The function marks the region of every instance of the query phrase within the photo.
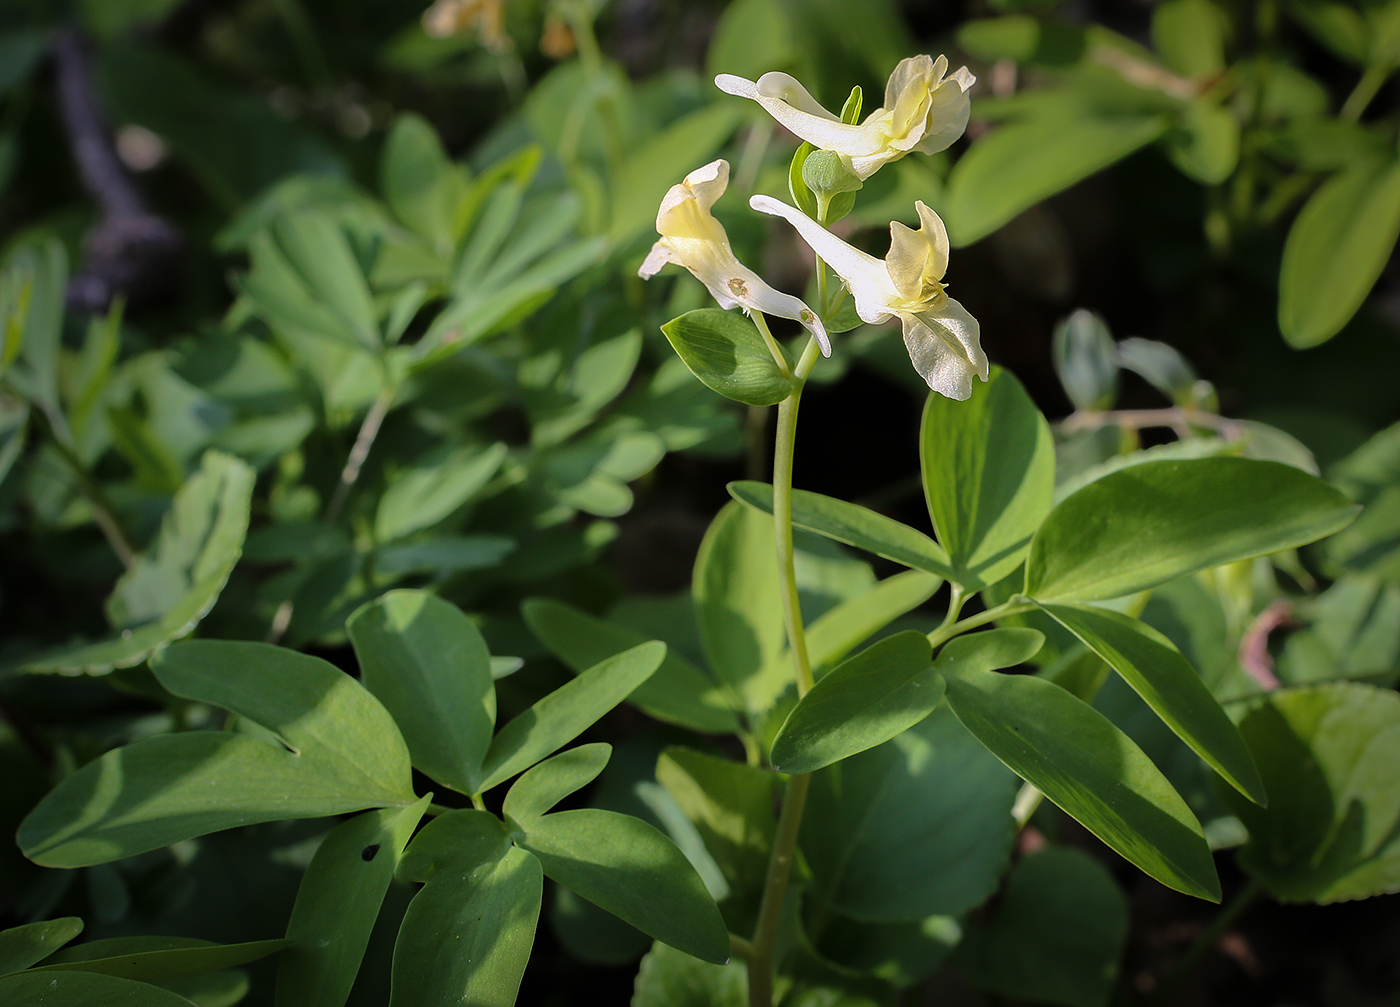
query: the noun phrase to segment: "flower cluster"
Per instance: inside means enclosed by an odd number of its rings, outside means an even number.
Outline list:
[[[956,400],[970,397],[973,377],[988,379],[988,361],[980,346],[978,323],[962,305],[948,296],[943,281],[948,263],[949,243],[941,218],[921,201],[915,204],[920,222],[918,231],[893,221],[889,254],[882,260],[851,246],[801,210],[761,194],[750,199],[752,209],[786,219],[813,251],[839,275],[853,298],[857,315],[868,324],[899,318],[912,363],[931,389]],[[949,76],[946,58],[925,55],[902,60],[887,82],[883,104],[858,124],[844,122],[821,106],[793,76],[775,72],[762,75],[757,82],[722,74],[715,81],[721,90],[757,101],[782,125],[817,148],[832,152],[857,179],[865,180],[881,166],[912,152],[932,153],[946,148],[963,133],[969,117],[969,89],[975,80],[964,66]],[[736,306],[800,321],[828,356],[831,348],[820,316],[798,298],[776,291],[736,259],[723,228],[709,210],[728,185],[728,164],[721,159],[696,170],[668,192],[658,214],[657,229],[661,236],[642,265],[639,275],[650,278],[668,261],[685,267],[702,281],[723,308]]]

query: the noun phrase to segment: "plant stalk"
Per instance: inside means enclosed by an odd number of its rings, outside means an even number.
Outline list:
[[[795,575],[792,523],[792,478],[797,414],[803,385],[821,351],[814,338],[809,340],[796,366],[794,391],[779,405],[773,471],[774,500],[773,509],[779,575],[788,640],[799,696],[807,693],[814,681],[808,654]],[[772,1007],[777,940],[810,781],[809,774],[795,774],[788,777],[754,934],[746,957],[750,1007]]]

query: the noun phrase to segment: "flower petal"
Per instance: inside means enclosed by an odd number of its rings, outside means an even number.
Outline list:
[[[750,199],[750,206],[758,211],[786,219],[815,253],[841,276],[855,299],[857,313],[865,322],[885,321],[892,312],[888,305],[901,299],[890,278],[884,261],[853,247],[798,210],[772,197],[757,194]]]
[[[913,365],[931,389],[952,399],[965,400],[971,395],[971,380],[974,375],[986,381],[988,375],[988,361],[980,346],[980,326],[959,302],[950,299],[946,308],[937,313],[911,314],[901,315],[904,340]]]
[[[925,132],[915,149],[923,153],[930,154],[944,150],[963,135],[970,117],[970,99],[968,92],[977,79],[963,66],[943,81],[932,93],[926,121]]]
[[[722,74],[715,78],[716,86],[727,93],[756,101],[778,122],[795,135],[821,149],[833,151],[842,157],[843,162],[852,157],[868,157],[880,151],[884,144],[884,135],[876,126],[845,124],[815,101],[796,79],[787,74],[772,72],[763,75],[758,83],[734,75]],[[863,179],[874,171],[874,167],[867,174],[855,173]]]

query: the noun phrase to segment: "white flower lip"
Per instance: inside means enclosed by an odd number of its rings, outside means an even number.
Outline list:
[[[932,154],[947,148],[965,131],[970,112],[968,91],[977,79],[964,67],[948,75],[946,57],[922,55],[901,60],[887,82],[883,106],[874,110],[858,125],[846,124],[818,103],[794,77],[780,72],[765,73],[756,82],[724,73],[715,78],[716,87],[727,93],[755,101],[791,132],[820,149],[833,151],[858,178],[865,180],[883,165],[913,151]]]
[[[754,309],[768,315],[794,319],[804,326],[817,341],[825,357],[831,354],[829,338],[820,317],[799,298],[777,291],[736,259],[723,227],[709,210],[728,186],[729,164],[720,158],[691,172],[684,180],[667,192],[659,208],[656,226],[661,238],[655,243],[638,271],[644,279],[656,274],[665,263],[674,263],[687,269],[702,282],[722,308],[742,307],[746,313]]]
[[[891,223],[891,249],[884,261],[853,247],[798,210],[770,196],[756,195],[750,199],[751,208],[787,220],[818,256],[842,278],[853,297],[859,318],[873,325],[897,316],[902,322],[904,340],[913,364],[930,388],[950,398],[964,400],[970,397],[972,376],[987,380],[989,363],[980,346],[980,328],[976,320],[959,302],[948,297],[941,282],[948,262],[948,239],[940,217],[920,201],[915,204],[922,224],[918,232],[898,222]]]

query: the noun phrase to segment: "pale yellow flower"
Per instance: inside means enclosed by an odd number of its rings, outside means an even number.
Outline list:
[[[866,179],[882,165],[914,151],[930,154],[948,148],[965,130],[971,109],[968,93],[976,78],[964,67],[947,76],[947,57],[923,55],[902,60],[887,81],[883,106],[874,110],[859,124],[846,124],[818,103],[796,79],[786,73],[768,72],[756,82],[725,73],[714,78],[717,86],[724,92],[756,101],[791,132],[820,149],[834,151],[857,178]]]
[[[722,308],[742,307],[746,313],[753,310],[799,321],[817,341],[825,355],[830,355],[830,342],[820,318],[799,298],[775,290],[735,258],[725,230],[710,210],[728,186],[729,164],[721,158],[689,173],[683,182],[669,189],[660,206],[655,227],[662,237],[654,245],[638,272],[641,277],[650,278],[667,262],[683,266],[701,281]]]
[[[965,400],[970,396],[972,377],[988,378],[988,360],[980,347],[980,325],[960,303],[948,297],[942,281],[948,264],[949,243],[942,219],[922,202],[915,203],[922,226],[916,231],[899,222],[891,222],[891,248],[884,261],[853,247],[800,211],[772,197],[756,195],[749,202],[754,209],[787,219],[816,254],[842,278],[853,297],[857,314],[867,323],[880,323],[897,316],[903,325],[903,337],[913,364],[930,388],[952,399]]]

